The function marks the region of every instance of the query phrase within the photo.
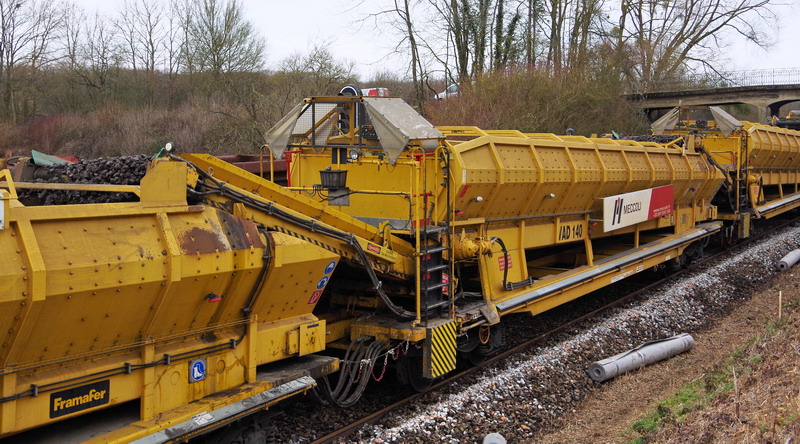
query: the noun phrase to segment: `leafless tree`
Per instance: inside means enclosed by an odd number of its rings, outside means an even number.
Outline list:
[[[56,36],[56,32],[62,21],[63,8],[56,8],[53,0],[0,0],[0,81],[2,85],[3,105],[3,116],[12,122],[17,123],[21,111],[18,106],[18,95],[23,85],[19,84],[25,72],[29,78],[39,69],[53,60],[52,44]],[[20,102],[25,105],[24,98]]]
[[[258,34],[250,21],[245,18],[243,9],[237,0],[200,0],[195,2],[187,0],[183,20],[185,40],[183,54],[187,56],[184,61],[189,72],[206,72],[216,75],[222,73],[257,71],[262,69],[264,60],[265,42]]]
[[[83,28],[82,36],[79,47],[79,62],[75,73],[85,87],[87,92],[95,104],[102,104],[111,92],[110,78],[113,71],[120,67],[123,58],[117,50],[117,37],[113,23],[97,12],[91,20],[86,22]]]
[[[716,69],[717,55],[724,46],[725,35],[737,34],[756,44],[764,44],[764,19],[770,17],[770,0],[620,0],[620,17],[616,26],[617,36],[609,32],[609,41],[615,43],[617,52],[622,54],[627,66],[625,71],[630,81],[642,89],[647,89],[657,82],[677,76],[686,71],[688,63],[712,70]]]

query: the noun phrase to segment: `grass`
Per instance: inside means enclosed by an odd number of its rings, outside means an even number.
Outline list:
[[[757,353],[758,345],[778,334],[790,322],[788,316],[781,319],[768,322],[762,335],[749,337],[744,346],[736,349],[726,358],[724,363],[707,372],[697,379],[687,383],[667,398],[656,403],[644,417],[634,422],[630,427],[630,432],[625,434],[632,437],[629,442],[633,444],[646,444],[664,425],[681,423],[690,413],[704,409],[712,403],[715,399],[733,392],[734,388],[733,369],[738,377],[751,372],[764,361],[763,357]],[[790,416],[787,421],[795,421],[799,419]]]

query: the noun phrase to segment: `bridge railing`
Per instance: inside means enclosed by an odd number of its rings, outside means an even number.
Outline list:
[[[800,68],[783,68],[779,69],[736,71],[707,74],[695,74],[679,79],[664,80],[655,82],[645,89],[649,92],[670,92],[722,88],[800,84]]]

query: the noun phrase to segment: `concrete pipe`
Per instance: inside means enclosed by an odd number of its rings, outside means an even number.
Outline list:
[[[786,255],[778,262],[777,267],[779,271],[784,271],[788,269],[797,263],[800,259],[800,249],[795,249]]]
[[[594,362],[589,367],[588,371],[591,378],[597,382],[602,382],[628,372],[665,359],[689,350],[693,347],[694,341],[691,335],[684,333],[665,339],[647,342],[634,349],[625,352],[606,359]]]

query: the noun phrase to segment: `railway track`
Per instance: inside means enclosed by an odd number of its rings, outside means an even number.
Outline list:
[[[496,363],[526,350],[538,344],[547,339],[599,314],[629,302],[672,279],[678,278],[693,271],[713,260],[731,252],[731,249],[720,249],[690,266],[670,274],[647,285],[626,294],[602,306],[597,308],[526,340],[503,351],[470,368],[457,372],[446,378],[433,384],[429,388],[395,402],[388,406],[362,417],[339,429],[313,441],[314,444],[334,443],[338,440],[347,438],[364,426],[375,423],[392,412],[419,399],[427,394],[434,392]],[[763,230],[742,243],[738,244],[735,248],[741,248],[753,243],[773,232],[789,226],[794,223],[800,222],[800,217],[795,217],[789,220],[779,221],[777,225]]]

